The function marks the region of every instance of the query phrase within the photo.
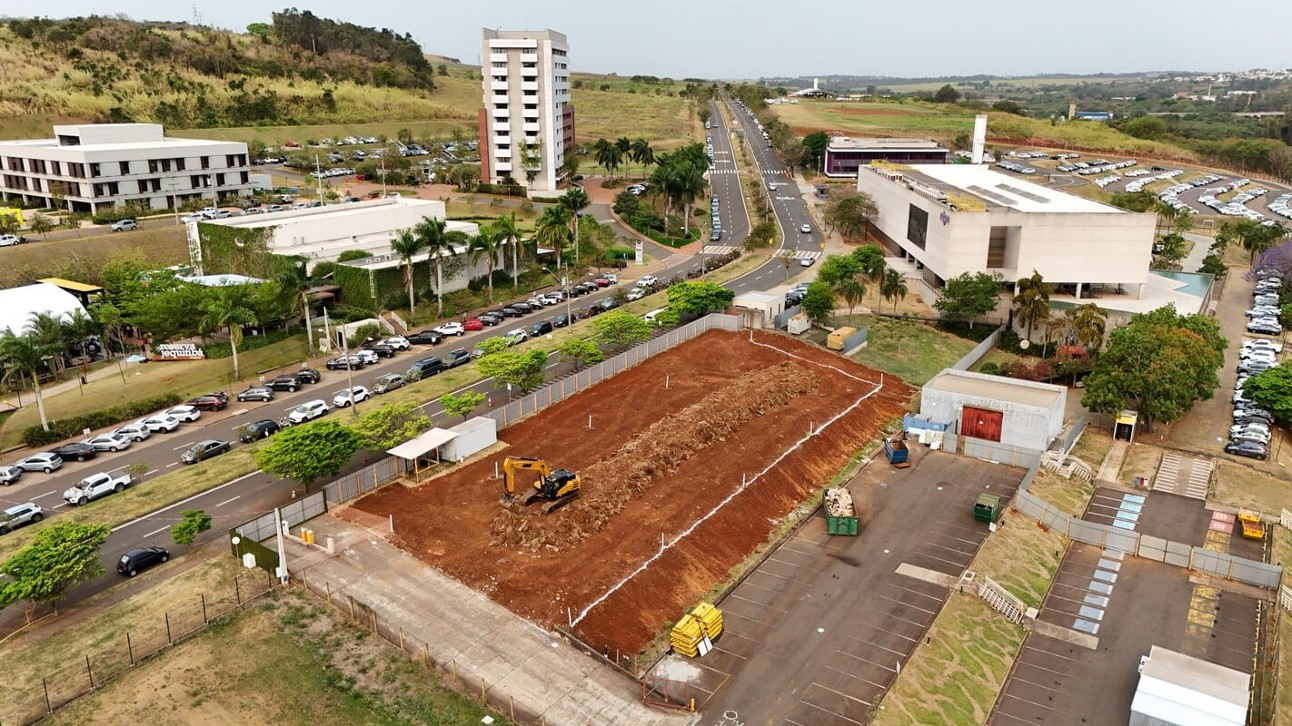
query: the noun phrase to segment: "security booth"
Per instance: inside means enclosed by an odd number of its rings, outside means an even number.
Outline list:
[[[1115,418],[1113,438],[1128,441],[1133,441],[1133,437],[1138,418],[1138,412],[1134,410],[1122,410]]]

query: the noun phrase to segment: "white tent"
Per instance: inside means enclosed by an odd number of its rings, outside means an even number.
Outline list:
[[[20,336],[35,313],[48,313],[60,319],[68,319],[74,309],[85,311],[78,298],[70,293],[50,283],[37,283],[29,285],[0,290],[0,333],[7,329]]]

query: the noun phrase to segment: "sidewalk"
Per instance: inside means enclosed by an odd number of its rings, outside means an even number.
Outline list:
[[[374,615],[384,630],[397,633],[406,650],[418,653],[462,681],[472,692],[488,691],[493,704],[514,702],[518,713],[534,714],[548,724],[618,724],[682,726],[691,722],[691,715],[652,709],[641,702],[640,685],[563,641],[387,543],[385,532],[368,530],[328,514],[309,521],[319,542],[334,537],[336,556],[288,542],[288,565],[296,578],[301,579],[317,594],[337,604],[349,601]]]

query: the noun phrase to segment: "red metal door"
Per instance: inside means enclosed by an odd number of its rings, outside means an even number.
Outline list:
[[[1001,435],[1003,423],[1003,412],[994,411],[965,406],[962,413],[961,434],[965,436],[997,442],[1001,441]]]

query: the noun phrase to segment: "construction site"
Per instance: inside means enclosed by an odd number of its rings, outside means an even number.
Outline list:
[[[723,582],[789,517],[821,491],[858,451],[878,445],[882,427],[900,415],[914,391],[903,383],[817,347],[777,334],[710,331],[500,431],[499,444],[481,456],[423,481],[388,486],[356,502],[356,509],[393,520],[394,544],[514,612],[547,628],[561,627],[610,656],[637,654]]]

